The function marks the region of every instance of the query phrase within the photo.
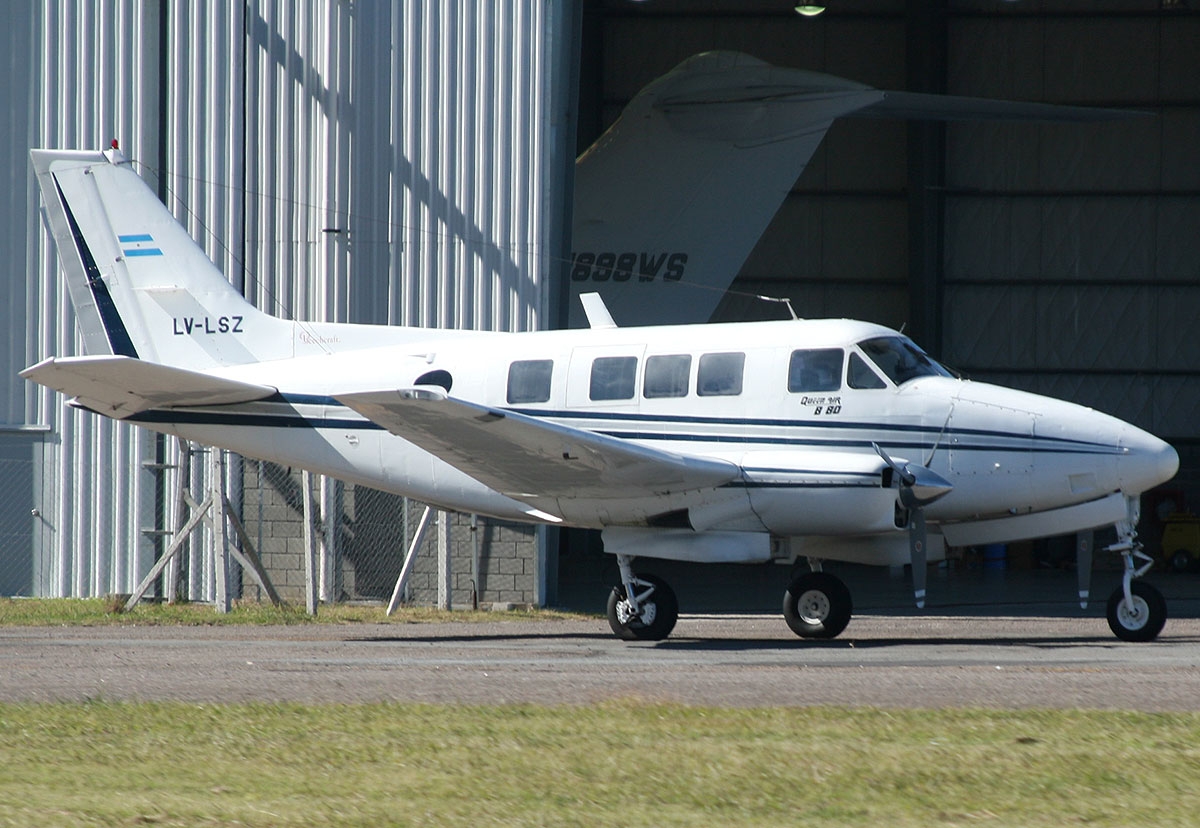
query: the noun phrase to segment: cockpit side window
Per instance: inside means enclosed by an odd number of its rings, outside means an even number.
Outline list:
[[[886,383],[877,375],[857,353],[851,352],[847,370],[847,385],[853,389],[881,389],[887,387]]]
[[[910,341],[902,337],[880,337],[859,342],[859,346],[877,367],[897,386],[916,378],[927,376],[953,376],[950,372],[929,357]]]
[[[793,393],[806,392],[822,392],[839,390],[841,386],[841,376],[844,354],[841,348],[832,349],[794,350],[790,356],[788,379],[788,391]]]

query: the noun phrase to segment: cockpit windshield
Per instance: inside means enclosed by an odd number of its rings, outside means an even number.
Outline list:
[[[909,340],[903,337],[881,337],[862,341],[857,345],[895,385],[899,386],[915,378],[927,376],[937,376],[952,377],[951,372],[929,357]]]

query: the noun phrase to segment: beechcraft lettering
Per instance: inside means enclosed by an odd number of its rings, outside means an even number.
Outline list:
[[[173,317],[173,334],[179,336],[226,334],[240,334],[244,332],[243,327],[244,317],[239,315],[212,317]]]
[[[636,274],[638,282],[652,282],[661,275],[663,281],[679,281],[684,277],[689,255],[683,252],[668,253],[600,252],[576,252],[572,257],[571,280],[578,282],[586,281],[601,282],[627,282]]]

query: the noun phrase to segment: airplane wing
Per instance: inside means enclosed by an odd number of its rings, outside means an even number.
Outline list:
[[[492,408],[449,397],[439,390],[421,387],[417,389],[338,394],[335,398],[394,434],[412,442],[501,493],[522,501],[545,497],[624,498],[699,489],[721,485],[739,476],[739,466],[728,462],[687,457],[509,411]]]
[[[274,387],[242,382],[122,356],[102,355],[47,359],[20,372],[22,377],[64,393],[78,404],[105,415],[119,419],[153,408],[229,404],[262,399],[278,393]]]

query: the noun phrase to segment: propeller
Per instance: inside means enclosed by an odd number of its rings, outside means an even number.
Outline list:
[[[949,493],[954,485],[926,466],[919,465],[914,468],[907,462],[901,463],[894,460],[876,443],[872,442],[872,448],[893,471],[899,483],[899,502],[909,513],[909,544],[916,604],[917,608],[924,608],[926,593],[927,559],[927,534],[923,508]]]
[[[1077,578],[1080,607],[1086,609],[1089,598],[1092,566],[1094,533],[1090,530],[1078,532],[1076,536],[1077,564]]]

